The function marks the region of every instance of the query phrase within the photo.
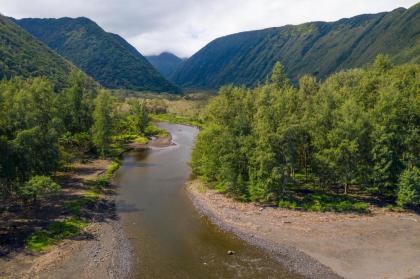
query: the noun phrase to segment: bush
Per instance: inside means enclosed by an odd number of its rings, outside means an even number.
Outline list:
[[[18,196],[27,201],[31,199],[34,203],[40,197],[44,196],[48,194],[57,192],[61,187],[49,177],[45,176],[35,176],[21,186],[18,191]]]
[[[306,211],[323,212],[338,212],[345,213],[343,212],[369,213],[369,204],[365,202],[359,201],[353,198],[347,196],[334,194],[324,193],[313,193],[311,194],[307,194],[303,197],[298,197],[292,196],[283,199],[278,202],[278,207],[282,208],[291,209],[301,209]]]
[[[315,211],[328,212],[326,211],[335,212],[352,212],[365,213],[369,212],[369,206],[367,203],[358,201],[349,197],[344,196],[340,195],[326,194],[310,194],[303,199],[303,209],[310,211]]]
[[[400,206],[420,206],[420,173],[419,168],[415,167],[411,169],[407,169],[402,173],[400,177],[398,187],[399,185],[397,200],[397,204]]]
[[[296,209],[298,206],[296,202],[297,201],[281,200],[278,204],[279,207],[281,208],[292,209]]]
[[[152,136],[161,137],[167,136],[170,134],[167,131],[152,124],[153,125],[148,125],[145,129],[144,133],[148,136]]]

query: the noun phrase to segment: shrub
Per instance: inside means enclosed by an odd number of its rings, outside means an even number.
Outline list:
[[[296,202],[297,201],[282,200],[280,202],[279,200],[278,206],[281,208],[292,209],[296,209],[298,206]]]
[[[397,204],[400,206],[420,206],[420,173],[419,168],[415,167],[411,169],[406,169],[401,175],[399,180],[398,189]]]
[[[45,176],[35,176],[21,186],[18,191],[18,195],[23,199],[27,201],[31,199],[34,203],[39,198],[48,194],[56,192],[60,189],[60,186],[49,177]]]

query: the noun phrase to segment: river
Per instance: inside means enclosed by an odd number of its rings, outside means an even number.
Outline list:
[[[190,175],[190,170],[188,165],[194,140],[198,132],[195,128],[187,126],[162,123],[161,126],[170,132],[176,145],[165,148],[156,148],[142,152],[130,152],[125,155],[121,167],[115,176],[119,189],[117,204],[118,211],[123,227],[126,232],[134,251],[134,278],[156,278],[160,279],[171,278],[254,278],[301,278],[287,271],[267,254],[237,238],[230,233],[222,232],[205,218],[198,214],[189,198],[184,186]],[[227,255],[228,250],[236,251],[234,255]]]

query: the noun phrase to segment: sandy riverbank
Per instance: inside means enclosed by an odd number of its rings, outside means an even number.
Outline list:
[[[268,250],[285,266],[310,278],[334,278],[338,277],[353,278],[420,278],[420,216],[413,213],[394,213],[388,212],[376,207],[371,215],[302,212],[275,208],[262,208],[256,205],[237,202],[211,190],[205,190],[202,184],[196,180],[189,183],[187,188],[194,203],[198,210],[209,218],[223,229],[234,232],[240,237],[253,244]]]

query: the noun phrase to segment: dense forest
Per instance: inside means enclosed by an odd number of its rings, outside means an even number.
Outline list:
[[[394,63],[420,63],[420,3],[408,9],[400,8],[390,12],[376,14],[362,15],[333,22],[314,22],[240,33],[226,36],[214,40],[186,61],[172,76],[171,80],[182,87],[196,89],[218,89],[222,86],[230,84],[250,86],[254,87],[263,82],[269,77],[272,68],[277,61],[281,61],[288,76],[295,85],[302,74],[309,74],[321,80],[340,70],[364,66],[373,62],[376,56],[381,53],[389,55]]]
[[[62,57],[51,50],[23,30],[10,19],[0,15],[0,79],[8,79],[14,76],[30,77],[39,76],[44,76],[54,81],[56,87],[61,87],[65,85],[68,76],[71,71],[77,69],[73,65]]]
[[[169,82],[131,45],[118,35],[106,32],[94,22],[87,18],[33,19],[27,19],[15,20],[21,27],[55,51],[73,63],[78,67],[96,80],[105,87],[111,89],[118,89],[120,88],[144,91],[179,93],[181,91]]]
[[[70,162],[84,158],[107,157],[117,157],[123,150],[124,143],[144,139],[143,135],[156,132],[156,128],[149,126],[149,118],[145,104],[137,100],[128,102],[116,99],[79,71],[74,71],[68,77],[67,86],[57,91],[53,82],[41,77],[24,79],[19,77],[15,77],[9,80],[5,80],[0,83],[0,198],[7,200],[13,199],[34,200],[43,195],[57,190],[58,186],[51,177],[55,171],[64,167]]]
[[[340,210],[352,209],[362,211],[367,209],[363,203],[352,203],[349,194],[364,193],[388,202],[396,202],[401,206],[420,206],[420,173],[419,168],[420,140],[420,66],[416,64],[393,65],[388,57],[380,55],[373,64],[363,69],[359,68],[337,72],[321,82],[309,75],[302,76],[297,87],[293,86],[280,63],[275,64],[270,81],[253,89],[232,86],[222,87],[218,96],[211,100],[204,115],[205,125],[199,134],[192,157],[193,173],[198,176],[210,187],[239,199],[275,203],[284,207],[304,207],[311,203],[308,209],[319,210],[332,199],[337,199],[342,207],[332,208]],[[307,195],[309,190],[316,190],[321,195]],[[335,195],[326,196],[322,193],[331,193]]]

